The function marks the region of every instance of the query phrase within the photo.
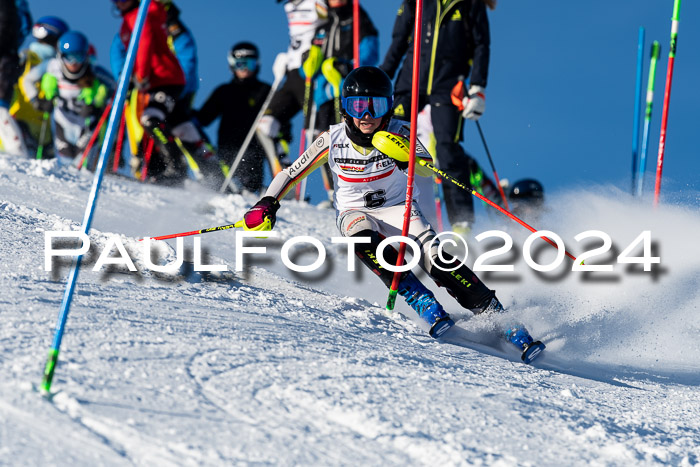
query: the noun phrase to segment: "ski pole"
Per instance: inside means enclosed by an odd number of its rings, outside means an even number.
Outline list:
[[[101,127],[109,115],[112,105],[112,100],[107,105],[95,129],[92,134],[90,139],[81,157],[77,166],[78,170],[82,168],[84,163],[94,144],[100,132]]]
[[[125,135],[125,131],[126,121],[125,114],[126,110],[122,115],[119,130],[116,143],[114,157],[112,170],[113,174],[118,172],[121,155],[123,146],[123,142]]]
[[[420,66],[420,52],[422,36],[422,20],[423,0],[416,0],[415,14],[413,59],[411,107],[410,121],[411,129],[409,137],[409,160],[405,204],[405,209],[402,230],[402,236],[407,237],[409,229],[413,199],[413,191],[415,171],[417,132],[417,127],[419,88]],[[386,307],[389,310],[393,310],[398,292],[399,281],[401,276],[401,272],[396,271],[393,276]],[[406,242],[400,242],[399,250],[396,267],[403,265],[406,247]]]
[[[437,168],[432,164],[424,160],[420,159],[417,162],[421,165],[426,167],[444,179],[469,192],[474,196],[488,204],[529,230],[535,234],[538,230],[531,226],[519,218],[481,194],[470,186],[463,183],[441,170]],[[555,248],[558,248],[555,242],[546,237],[540,237]],[[570,258],[575,261],[577,258],[565,250],[565,254]]]
[[[186,232],[172,234],[159,236],[155,237],[144,237],[138,241],[142,241],[148,238],[152,240],[162,240],[180,237],[190,236],[195,235],[217,231],[225,230],[241,226],[240,223],[242,221],[237,221],[236,223],[219,226]]]
[[[200,181],[203,179],[200,168],[196,161],[189,151],[184,145],[181,139],[175,136],[174,140],[176,144],[184,156],[190,172],[193,179]]]
[[[668,114],[675,57],[677,42],[677,36],[679,24],[680,0],[675,0],[673,12],[669,56],[667,69],[666,84],[664,95],[664,100],[662,114],[662,121],[660,135],[658,156],[655,189],[654,206],[658,205],[660,193],[666,137]]]
[[[255,119],[238,152],[233,160],[224,182],[220,188],[219,192],[224,193],[232,179],[234,174],[241,162],[244,154],[248,147],[254,135],[258,125],[269,105],[279,85],[284,77],[283,71],[280,67],[273,65],[273,71],[275,74],[273,83],[269,92]]]
[[[442,180],[438,177],[434,177],[434,181],[433,185],[434,191],[434,202],[436,211],[436,215],[438,231],[441,232],[444,230],[444,225],[442,217],[442,200],[443,196],[442,189]]]
[[[148,172],[148,167],[150,163],[151,158],[154,146],[154,139],[148,135],[144,135],[143,141],[144,153],[143,164],[141,172],[141,181],[146,181]]]
[[[41,160],[43,156],[43,151],[44,147],[43,142],[46,132],[46,129],[48,125],[49,116],[49,112],[44,112],[42,118],[43,118],[41,127],[40,132],[40,136],[38,142],[36,156],[36,160]]]
[[[89,198],[82,224],[82,233],[86,235],[89,231],[97,203],[100,187],[102,182],[108,154],[110,152],[115,135],[114,127],[119,119],[126,93],[127,83],[131,75],[136,55],[136,51],[146,17],[147,11],[151,0],[144,0],[140,3],[134,27],[127,50],[125,65],[120,76],[115,99],[115,104],[112,109],[103,146],[100,153],[98,167],[95,173]],[[51,386],[59,355],[59,351],[82,259],[82,255],[78,255],[75,259],[69,275],[68,283],[63,297],[52,344],[44,370],[41,386],[41,392],[50,393]]]
[[[478,130],[486,152],[494,175],[495,180],[504,203],[506,210],[510,211],[509,205],[502,186],[501,186],[499,178],[495,167],[489,150],[483,133],[480,124],[478,120],[475,122]]]
[[[311,111],[307,133],[307,139],[310,145],[314,140],[315,127],[316,123],[317,107],[312,99],[312,103]],[[306,197],[306,189],[307,185],[308,177],[304,177],[301,182],[296,186],[299,187],[298,193],[297,200],[305,201]]]
[[[360,0],[354,0],[353,5],[353,52],[354,68],[360,67],[360,46],[359,48],[360,40]]]
[[[652,45],[646,100],[646,104],[644,124],[638,177],[637,184],[637,196],[641,197],[643,192],[644,178],[646,167],[646,160],[648,152],[648,144],[651,120],[653,101],[655,77],[657,63],[660,53],[660,46],[658,41],[654,41]]]
[[[643,55],[645,35],[645,31],[644,27],[639,27],[637,58],[637,65],[635,85],[634,121],[633,130],[632,155],[632,194],[635,190],[635,180],[637,176],[637,163],[639,152],[639,135],[640,113],[642,86],[643,64]]]
[[[300,135],[299,152],[298,158],[299,157],[303,154],[305,148],[305,144],[306,136],[307,132],[305,128],[303,128],[302,127]],[[299,200],[301,189],[301,183],[300,183],[296,185],[295,190],[295,200]]]

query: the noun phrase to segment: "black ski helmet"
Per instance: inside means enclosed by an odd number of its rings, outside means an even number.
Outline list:
[[[259,65],[257,62],[259,59],[259,51],[256,45],[250,42],[239,42],[232,47],[227,56],[227,60],[232,73],[235,71],[237,61],[244,59],[252,59],[256,61],[255,68],[251,70],[256,76],[259,70]]]
[[[531,201],[541,201],[544,197],[544,191],[541,183],[533,179],[524,179],[516,182],[511,188],[509,198],[514,200]]]
[[[342,88],[341,95],[344,98],[356,96],[375,97],[386,97],[389,101],[389,106],[391,109],[393,96],[393,85],[391,80],[387,74],[380,68],[372,66],[362,66],[352,70],[345,78]],[[355,125],[352,118],[343,108],[342,112],[346,125],[346,133],[353,142],[363,147],[372,147],[371,141],[374,133],[370,134],[363,134]],[[382,122],[375,132],[385,129],[394,112],[390,111],[382,117]]]

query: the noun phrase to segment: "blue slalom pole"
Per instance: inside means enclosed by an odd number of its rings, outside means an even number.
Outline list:
[[[646,168],[646,162],[648,151],[648,146],[654,94],[655,73],[658,59],[660,55],[660,46],[658,41],[654,41],[652,45],[646,100],[646,104],[643,135],[637,184],[637,196],[641,197],[643,192],[644,179]]]
[[[97,203],[98,196],[104,173],[107,157],[111,149],[116,135],[115,126],[120,120],[127,91],[127,86],[132,72],[138,44],[151,0],[141,0],[135,27],[128,46],[125,66],[121,73],[113,106],[111,111],[104,142],[102,147],[82,225],[82,232],[87,235]],[[59,351],[79,271],[82,255],[78,255],[73,263],[68,282],[63,298],[56,327],[53,341],[45,368],[41,388],[42,392],[49,393],[56,365],[58,359]]]
[[[639,153],[639,132],[640,122],[642,85],[643,65],[643,55],[645,35],[645,28],[640,26],[639,31],[638,40],[637,63],[634,112],[633,138],[632,151],[632,166],[631,189],[633,195],[635,192],[635,184],[637,176],[637,164]]]

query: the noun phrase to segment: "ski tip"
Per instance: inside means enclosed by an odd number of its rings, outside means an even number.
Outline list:
[[[546,347],[541,341],[535,341],[528,345],[523,352],[521,356],[522,361],[527,364],[531,363],[531,362],[537,358]]]

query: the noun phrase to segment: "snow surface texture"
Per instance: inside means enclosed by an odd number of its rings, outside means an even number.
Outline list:
[[[329,239],[336,234],[333,211],[287,201],[283,202],[276,228],[282,239],[268,241],[269,255],[248,261],[245,272],[235,272],[234,230],[201,235],[209,263],[226,264],[230,271],[200,275],[183,268],[179,277],[145,270],[138,254],[140,238],[228,224],[240,218],[254,197],[221,196],[191,183],[185,191],[145,185],[114,176],[105,178],[91,234],[93,246],[80,273],[54,380],[52,402],[31,390],[40,381],[69,270],[68,260],[55,260],[53,273],[44,271],[44,230],[79,230],[92,180],[90,174],[56,166],[55,162],[19,160],[0,154],[0,287],[0,350],[0,464],[5,465],[470,465],[697,465],[700,461],[700,248],[697,241],[700,221],[697,206],[664,205],[656,211],[609,186],[569,192],[548,198],[549,210],[533,224],[561,235],[570,252],[584,251],[572,237],[591,228],[609,233],[619,254],[642,230],[650,230],[662,263],[653,273],[637,273],[617,264],[613,273],[594,273],[582,281],[580,273],[534,273],[519,259],[514,273],[481,274],[510,310],[498,320],[521,319],[549,348],[533,367],[519,363],[517,352],[492,333],[496,320],[459,313],[456,303],[440,290],[440,300],[461,322],[440,341],[433,341],[400,296],[396,314],[385,313],[386,290],[369,271],[346,272],[347,256]],[[328,267],[306,275],[291,273],[280,263],[281,240],[307,234],[321,240],[329,251]],[[109,236],[118,234],[140,271],[91,272],[91,268]],[[520,248],[529,232],[496,214],[482,215],[474,234],[493,228],[507,230]],[[162,262],[175,260],[174,240],[163,247]],[[549,247],[544,243],[540,263],[548,262]]]

